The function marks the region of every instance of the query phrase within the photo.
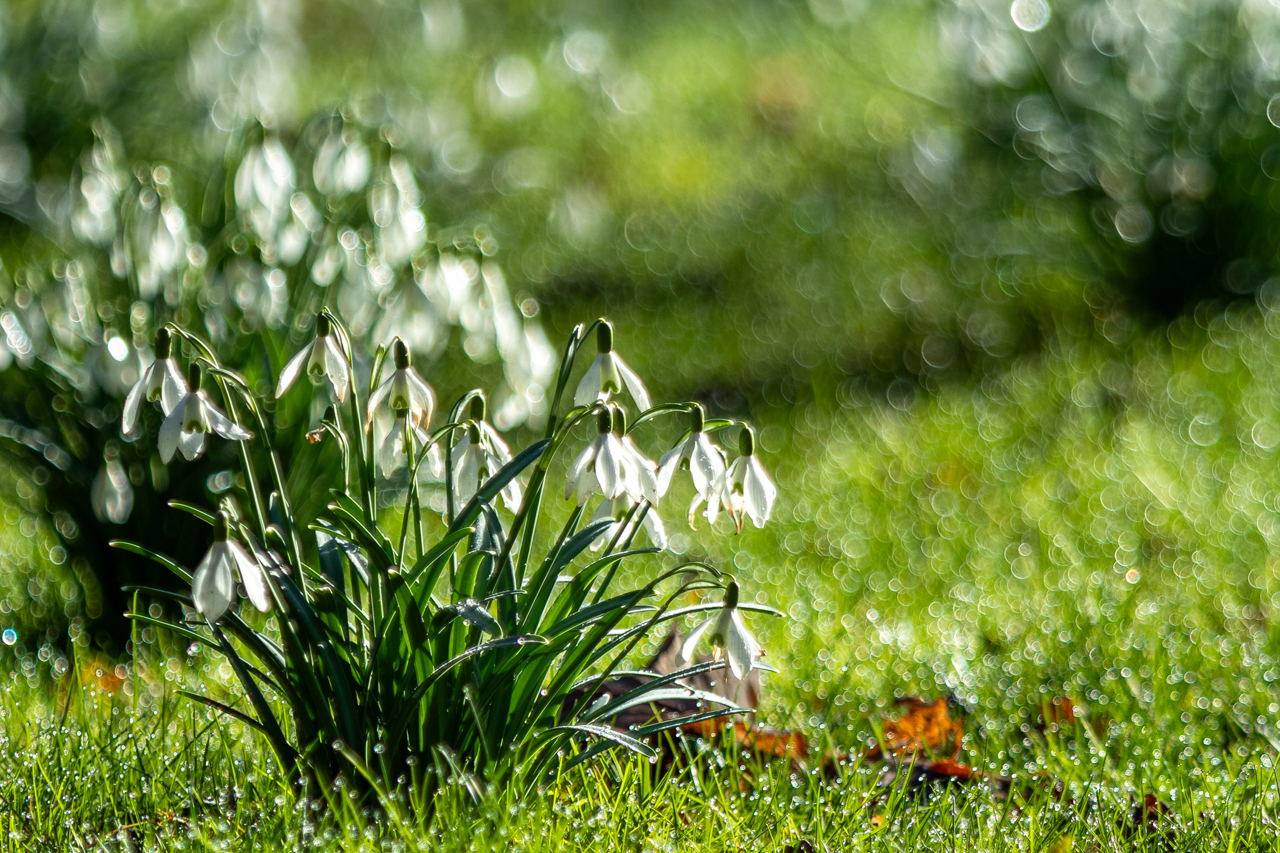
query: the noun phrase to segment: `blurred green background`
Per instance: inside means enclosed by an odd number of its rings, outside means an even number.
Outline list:
[[[327,138],[369,145],[376,169],[400,156],[419,191],[427,238],[412,269],[451,253],[500,264],[512,303],[557,346],[573,323],[603,314],[617,322],[619,347],[661,399],[701,399],[713,413],[754,419],[782,493],[775,526],[712,546],[795,621],[763,629],[796,678],[781,690],[791,711],[842,706],[876,691],[982,688],[998,709],[1006,691],[1064,690],[1097,648],[1090,690],[1113,681],[1130,635],[1160,645],[1158,612],[1177,610],[1224,647],[1197,657],[1227,671],[1258,668],[1256,707],[1270,707],[1274,544],[1280,517],[1272,485],[1280,419],[1273,381],[1280,162],[1280,9],[1260,0],[1228,2],[690,2],[94,2],[9,2],[0,55],[0,249],[5,338],[0,407],[6,429],[0,618],[23,659],[50,657],[105,617],[98,558],[76,544],[119,534],[83,500],[107,453],[133,453],[113,431],[121,392],[101,382],[62,396],[28,377],[33,368],[99,358],[113,327],[141,349],[154,320],[196,310],[203,287],[234,285],[238,266],[187,252],[165,274],[194,289],[168,306],[113,269],[111,234],[133,234],[124,215],[97,245],[77,213],[94,209],[85,176],[119,174],[140,201],[149,186],[184,214],[191,246],[231,245],[254,229],[232,186],[240,162],[261,138],[279,139],[297,166],[297,187],[329,215],[321,172]],[[65,262],[74,258],[95,329],[33,355],[28,313],[69,288]],[[168,496],[209,502],[219,458],[172,487],[159,484],[143,455],[130,465],[138,495],[129,524],[154,527]],[[440,357],[430,377],[446,398],[495,375],[491,356]],[[1213,691],[1247,722],[1255,708],[1229,678]],[[41,440],[66,448],[84,472],[63,477]],[[382,228],[361,185],[343,209]],[[271,358],[242,347],[241,360],[264,374]],[[1037,674],[1024,685],[1007,669],[1027,658]],[[293,277],[290,310],[314,317]],[[287,317],[274,346],[296,348]],[[890,647],[898,664],[888,673],[874,661]],[[246,309],[239,331],[261,331]],[[98,169],[111,151],[119,173]]]

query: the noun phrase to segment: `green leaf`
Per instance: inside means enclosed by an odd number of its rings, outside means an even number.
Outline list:
[[[212,526],[216,524],[216,519],[215,515],[202,508],[186,502],[174,499],[168,502],[168,506],[187,513]]]
[[[137,543],[125,540],[112,540],[107,544],[111,547],[137,554],[150,559],[168,568],[181,578],[187,584],[192,583],[192,574],[171,558],[152,551]]]
[[[442,611],[454,613],[458,617],[476,626],[486,633],[496,636],[501,635],[501,627],[489,612],[487,606],[482,602],[474,598],[467,598],[441,608]]]
[[[656,758],[659,753],[655,748],[644,743],[630,734],[620,731],[608,726],[589,724],[573,724],[557,726],[544,730],[543,734],[551,734],[557,732],[579,732],[596,736],[627,748],[648,758]]]

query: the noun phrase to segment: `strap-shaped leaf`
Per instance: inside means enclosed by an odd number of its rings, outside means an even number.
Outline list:
[[[591,724],[573,724],[557,726],[544,730],[544,734],[550,734],[558,732],[579,732],[595,736],[625,747],[648,758],[655,758],[659,755],[657,750],[632,735],[605,725]]]
[[[245,665],[216,624],[211,624],[212,630],[228,660],[231,664],[259,716],[259,721],[283,764],[290,765],[296,760],[297,754],[288,743],[265,698],[247,670]]]
[[[171,558],[155,552],[137,543],[125,540],[110,540],[109,546],[137,554],[152,560],[168,568],[181,578],[185,583],[190,584],[193,575]]]
[[[579,719],[589,722],[611,718],[631,707],[668,700],[691,700],[712,705],[720,705],[737,712],[750,713],[752,709],[741,707],[726,697],[709,691],[688,688],[663,686],[639,694],[635,691],[601,706],[592,708]]]
[[[216,523],[216,519],[215,515],[202,508],[186,502],[174,499],[168,502],[168,506],[187,513],[200,520],[212,526]]]
[[[467,622],[471,623],[490,635],[497,636],[501,635],[501,627],[489,612],[486,604],[476,598],[468,598],[441,608],[442,612],[450,612]]]
[[[545,636],[553,638],[588,624],[614,611],[627,612],[635,604],[650,594],[648,589],[640,589],[631,591],[579,610],[558,622],[545,632]]]

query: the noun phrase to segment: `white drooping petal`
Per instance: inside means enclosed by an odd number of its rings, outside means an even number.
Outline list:
[[[234,540],[228,540],[227,547],[234,559],[248,598],[260,612],[266,613],[272,610],[273,602],[264,571],[260,563],[246,551],[240,543]]]
[[[158,362],[153,362],[144,371],[141,378],[132,388],[126,398],[123,409],[122,422],[122,433],[126,436],[132,434],[137,424],[141,404],[150,375],[156,368]]]
[[[617,530],[618,523],[615,519],[612,524],[603,528],[599,535],[594,539],[590,547],[593,552],[598,551],[613,538]],[[604,500],[600,504],[590,520],[592,524],[607,518],[616,519],[614,508],[616,501]]]
[[[712,616],[701,623],[693,629],[685,640],[680,650],[680,658],[683,663],[691,662],[696,651],[697,646],[707,631],[717,620],[717,616]]]
[[[343,403],[350,379],[350,372],[346,358],[339,345],[331,334],[324,337],[325,361],[326,370],[334,400],[338,403]]]
[[[281,398],[295,382],[304,367],[309,362],[315,343],[314,339],[295,354],[293,358],[289,360],[281,371],[275,391],[275,395],[277,399]]]
[[[366,430],[372,421],[377,410],[383,405],[390,393],[392,383],[394,376],[382,383],[369,399],[367,409]]]
[[[658,463],[657,492],[659,497],[665,495],[669,488],[675,473],[678,469],[688,444],[688,439],[667,451],[660,459]]]
[[[744,494],[746,510],[757,528],[761,528],[769,518],[778,490],[755,457],[750,456],[744,480]]]
[[[424,427],[428,426],[434,412],[435,404],[435,398],[434,391],[410,367],[406,372],[411,404],[415,426]]]
[[[717,482],[724,473],[725,468],[722,457],[705,433],[700,432],[692,436],[693,443],[689,459],[689,469],[696,490],[709,498],[710,487]]]
[[[379,453],[379,464],[384,477],[390,477],[399,466],[400,462],[402,441],[405,422],[403,418],[396,418],[393,425],[387,433],[381,445]]]
[[[601,399],[601,372],[605,354],[597,354],[576,389],[574,400],[574,407],[587,406]]]
[[[199,393],[205,419],[210,430],[225,439],[232,440],[247,440],[252,438],[252,434],[229,418],[210,401],[203,391]]]
[[[662,550],[666,550],[668,543],[665,527],[660,516],[657,511],[656,507],[651,506],[645,515],[642,523],[651,543],[656,547]]]
[[[159,369],[162,371],[161,382],[161,394],[160,399],[162,411],[167,415],[177,407],[189,392],[187,384],[176,363],[171,357],[163,360]]]
[[[729,668],[735,678],[741,680],[752,670],[758,651],[758,644],[746,628],[739,610],[735,607],[730,610],[729,623],[724,638]]]
[[[623,490],[625,475],[623,451],[617,439],[609,432],[598,438],[600,446],[596,455],[594,468],[601,494],[611,499],[616,497]]]
[[[652,407],[647,390],[637,374],[620,358],[615,355],[614,359],[616,367],[635,403],[639,412],[642,413]]]
[[[201,456],[205,448],[207,434],[201,430],[192,432],[182,431],[178,438],[178,448],[186,460],[193,461]]]
[[[216,542],[206,554],[193,576],[192,587],[193,602],[197,611],[211,622],[217,622],[228,611],[233,599],[234,587],[226,542]]]
[[[575,489],[578,485],[583,473],[594,461],[596,450],[596,444],[593,439],[575,459],[569,468],[566,480],[565,499],[568,500],[573,494]]]
[[[480,448],[471,442],[469,435],[464,437],[454,451],[458,454],[453,476],[456,500],[459,506],[465,505],[476,493],[479,487],[480,465]]]
[[[633,482],[638,493],[632,493],[632,498],[637,501],[643,499],[648,501],[652,504],[656,504],[659,499],[658,482],[658,466],[642,452],[631,437],[627,435],[620,440],[629,453],[635,474]]]
[[[183,431],[182,426],[185,405],[178,405],[165,418],[160,429],[158,439],[158,448],[162,461],[167,464],[171,461],[178,447],[179,441]]]

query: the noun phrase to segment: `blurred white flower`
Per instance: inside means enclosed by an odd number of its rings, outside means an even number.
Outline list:
[[[577,491],[577,505],[583,507],[592,494],[599,493],[610,500],[639,487],[632,482],[637,476],[636,466],[630,455],[612,431],[612,413],[607,408],[600,412],[598,420],[598,434],[587,446],[569,467],[565,493],[566,501]]]
[[[187,394],[188,389],[176,362],[172,356],[171,337],[168,329],[163,327],[156,332],[155,349],[155,359],[144,370],[140,378],[127,395],[123,409],[122,432],[125,436],[130,436],[136,427],[142,400],[152,403],[159,402],[164,415],[168,416]]]
[[[115,524],[123,524],[129,519],[134,502],[134,492],[125,469],[119,460],[118,451],[109,443],[104,456],[104,464],[96,476],[91,487],[91,501],[96,516],[102,521],[108,521]]]
[[[762,650],[755,638],[747,629],[738,608],[739,590],[737,583],[731,581],[727,588],[721,609],[718,613],[700,624],[691,632],[681,648],[680,656],[683,662],[691,661],[698,644],[710,628],[711,632],[709,639],[713,647],[713,659],[717,661],[726,656],[729,669],[736,679],[744,679],[754,667],[757,659],[762,655]]]
[[[729,466],[718,486],[724,505],[734,520],[738,532],[743,528],[744,516],[749,517],[757,528],[761,528],[768,519],[777,495],[777,489],[754,455],[754,435],[750,427],[744,425],[740,440],[741,455]]]
[[[297,379],[305,365],[307,374],[313,384],[318,385],[328,380],[334,400],[341,404],[344,400],[350,378],[350,369],[347,359],[332,330],[330,318],[324,313],[317,318],[315,338],[298,352],[285,366],[281,372],[276,389],[277,399],[283,396]]]
[[[608,401],[611,394],[621,393],[625,384],[638,410],[642,412],[651,407],[648,393],[639,377],[613,350],[613,330],[610,323],[602,320],[597,327],[597,338],[598,354],[582,378],[576,390],[574,401],[574,406],[585,406],[597,401]]]
[[[619,405],[611,404],[612,428],[625,454],[630,458],[635,475],[626,482],[627,494],[633,502],[647,501],[656,506],[660,496],[658,490],[658,465],[642,451],[627,432],[627,421],[625,412]]]
[[[207,435],[212,432],[228,440],[246,440],[252,438],[252,434],[230,419],[212,402],[207,393],[200,386],[200,372],[198,366],[192,365],[189,378],[191,389],[166,417],[160,430],[158,442],[161,458],[166,464],[171,461],[177,449],[189,461],[197,458],[204,452]]]
[[[234,597],[235,574],[238,574],[249,599],[259,611],[266,613],[272,611],[273,603],[263,568],[238,541],[228,538],[227,521],[224,515],[219,517],[214,542],[197,568],[192,578],[192,595],[196,610],[211,623],[219,621],[229,610]]]

